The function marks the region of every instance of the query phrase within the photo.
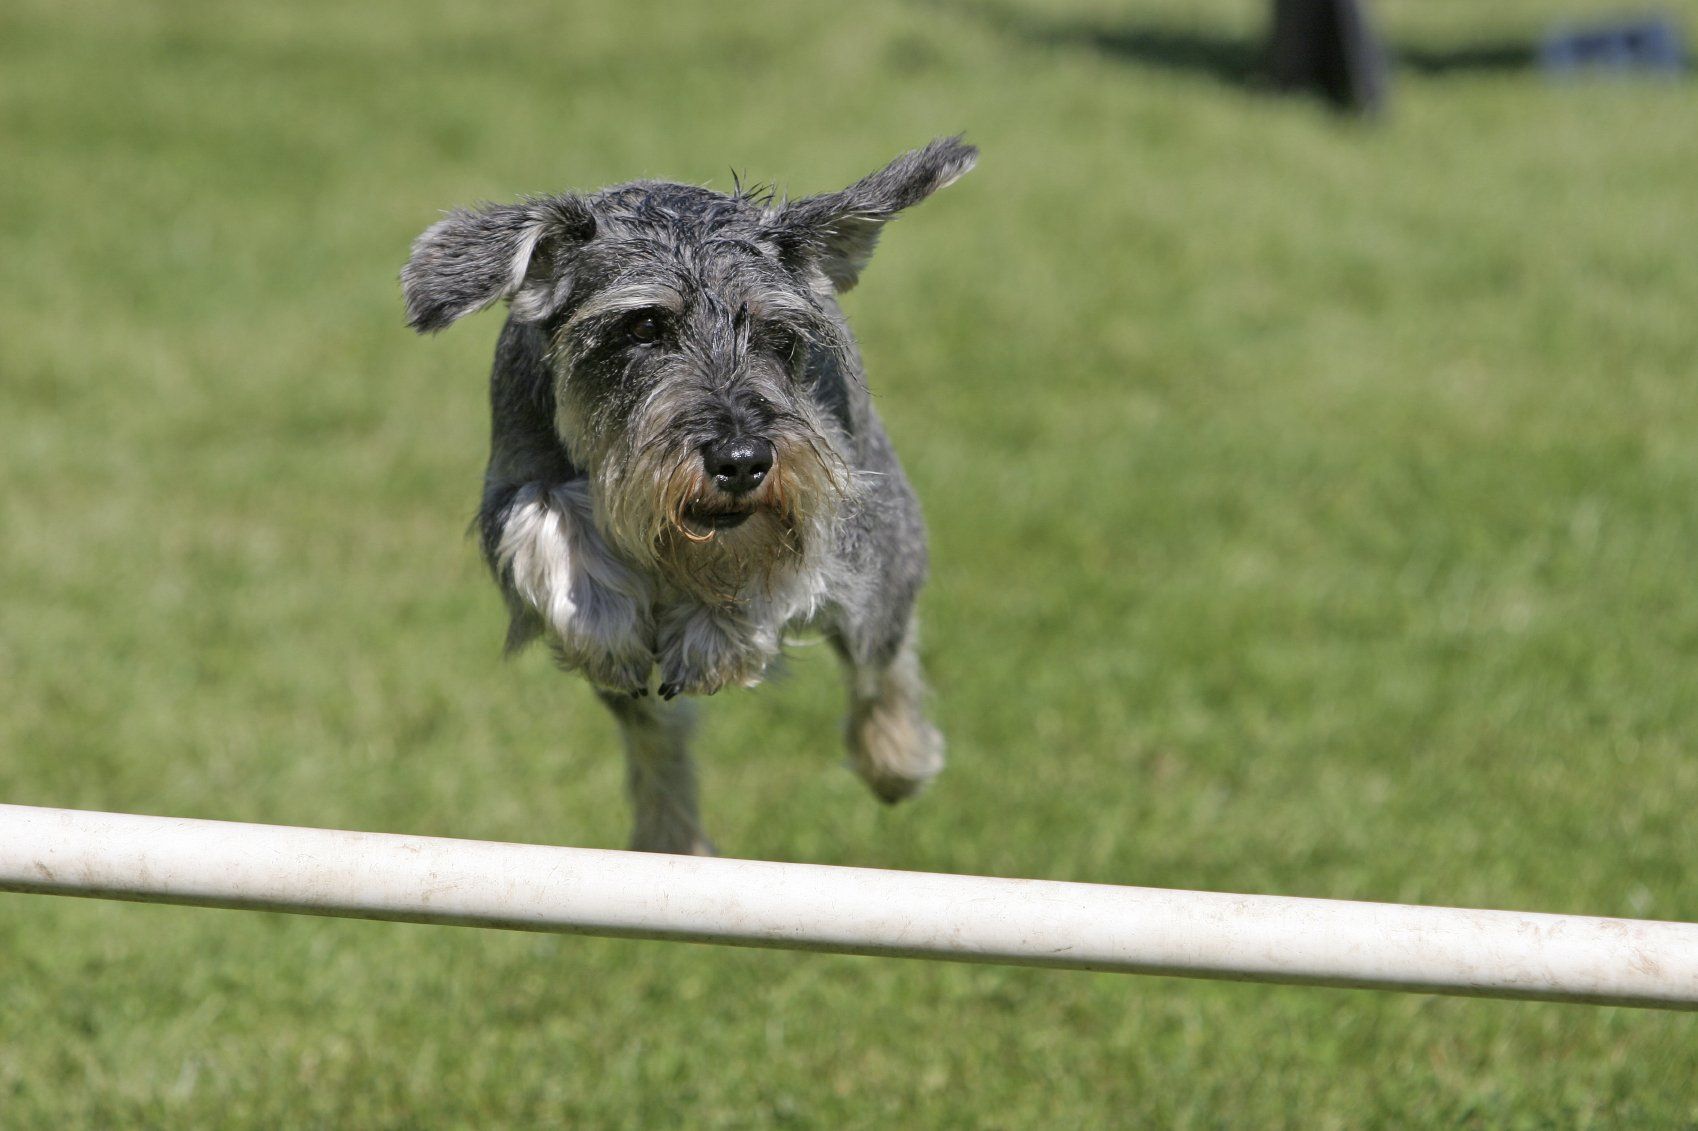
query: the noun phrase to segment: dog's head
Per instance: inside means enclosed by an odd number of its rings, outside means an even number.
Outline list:
[[[588,196],[562,195],[454,212],[421,234],[402,273],[409,323],[420,332],[433,331],[504,299],[513,319],[538,325],[546,335],[554,378],[557,432],[573,462],[590,476],[598,524],[626,555],[705,593],[732,594],[753,578],[804,562],[825,537],[853,482],[840,427],[814,398],[809,379],[823,353],[848,374],[851,344],[831,296],[854,285],[886,221],[971,169],[977,150],[946,138],[902,157],[844,190],[776,204],[768,193],[725,194],[685,185],[638,181]]]

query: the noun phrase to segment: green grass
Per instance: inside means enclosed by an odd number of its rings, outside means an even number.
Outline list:
[[[731,854],[931,870],[1698,920],[1698,444],[1698,180],[1692,83],[1552,84],[1521,70],[1400,75],[1392,118],[1374,130],[1251,93],[1200,68],[1122,55],[1101,35],[1135,21],[1212,40],[1253,34],[1260,2],[1158,3],[615,6],[568,13],[529,3],[213,7],[12,0],[0,20],[0,798],[12,802],[600,846],[623,842],[616,735],[585,689],[535,656],[499,663],[500,606],[464,533],[480,477],[492,313],[427,342],[403,330],[395,275],[411,237],[448,204],[653,175],[728,185],[730,165],[801,192],[837,187],[929,136],[964,129],[984,148],[980,170],[893,229],[848,309],[935,533],[925,646],[954,763],[922,802],[884,812],[839,764],[837,678],[823,649],[801,649],[783,683],[714,702],[701,747],[710,827]],[[1698,1125],[1698,1030],[1687,1015],[811,956],[0,896],[0,1126],[898,1127]],[[1383,3],[1396,42],[1437,50],[1536,32],[1561,5]]]

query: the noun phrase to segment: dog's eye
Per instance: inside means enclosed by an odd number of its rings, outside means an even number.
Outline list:
[[[765,324],[757,328],[755,338],[759,347],[775,355],[786,362],[794,361],[799,354],[801,343],[799,336],[789,327],[779,324]]]
[[[653,316],[645,315],[634,319],[627,324],[626,333],[628,337],[632,342],[643,345],[650,344],[658,340],[661,334],[661,326],[659,320]]]

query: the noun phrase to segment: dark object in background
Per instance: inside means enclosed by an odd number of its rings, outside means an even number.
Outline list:
[[[1678,27],[1672,20],[1661,18],[1637,18],[1577,27],[1559,27],[1546,36],[1539,53],[1540,63],[1547,73],[1562,77],[1609,72],[1656,72],[1678,74],[1687,68],[1687,53]]]
[[[1388,55],[1369,21],[1363,0],[1275,0],[1269,48],[1270,79],[1277,90],[1317,92],[1338,109],[1369,115],[1383,108],[1388,94]]]

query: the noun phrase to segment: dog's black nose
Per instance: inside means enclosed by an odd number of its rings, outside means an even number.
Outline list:
[[[734,495],[746,494],[759,486],[771,469],[774,457],[774,449],[770,443],[757,437],[741,436],[709,445],[704,452],[705,469],[720,489]]]

